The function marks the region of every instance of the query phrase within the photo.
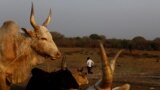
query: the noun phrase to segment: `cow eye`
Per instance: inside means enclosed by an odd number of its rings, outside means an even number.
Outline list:
[[[41,38],[41,40],[47,40],[47,38]]]

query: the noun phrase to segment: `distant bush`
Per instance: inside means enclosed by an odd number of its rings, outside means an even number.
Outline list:
[[[105,47],[110,48],[121,48],[128,49],[131,53],[133,49],[142,50],[160,50],[160,39],[159,37],[154,39],[155,40],[147,40],[143,37],[141,36],[137,36],[132,39],[133,40],[121,39],[106,39],[106,37],[104,35],[92,34],[88,36],[80,37],[66,37],[63,35],[57,32],[51,32],[52,35],[54,40],[58,46],[65,47],[89,47],[94,48],[99,47],[99,43],[98,42],[99,40],[103,42]]]

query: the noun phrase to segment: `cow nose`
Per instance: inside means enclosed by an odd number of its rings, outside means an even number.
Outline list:
[[[58,51],[56,55],[57,58],[60,58],[61,57],[61,53]]]

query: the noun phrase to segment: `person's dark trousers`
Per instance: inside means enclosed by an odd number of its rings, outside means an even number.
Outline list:
[[[88,74],[92,74],[91,69],[93,68],[91,67],[87,67],[88,73]]]

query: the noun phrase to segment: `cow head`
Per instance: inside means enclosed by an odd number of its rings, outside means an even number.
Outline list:
[[[47,28],[47,27],[51,20],[51,8],[49,14],[49,15],[45,21],[42,25],[37,25],[36,20],[35,22],[34,11],[33,4],[32,2],[32,6],[30,18],[30,22],[32,26],[34,29],[33,31],[25,29],[26,28],[22,28],[23,31],[30,37],[31,37],[32,41],[31,45],[32,49],[36,51],[39,54],[46,57],[47,56],[51,58],[53,60],[54,60],[60,57],[61,55],[61,54],[58,49],[54,41],[53,40],[51,35]]]

